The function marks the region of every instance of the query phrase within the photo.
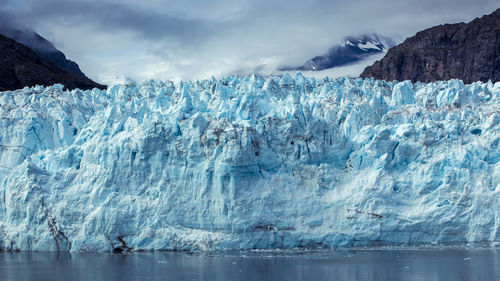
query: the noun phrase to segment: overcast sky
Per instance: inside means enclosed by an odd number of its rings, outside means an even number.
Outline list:
[[[468,22],[476,17],[490,13],[500,6],[497,0],[411,0],[354,0],[348,1],[328,0],[175,0],[0,0],[0,24],[20,25],[35,31],[49,40],[69,58],[76,61],[86,75],[99,82],[110,83],[127,78],[141,81],[148,78],[167,79],[203,79],[211,76],[220,77],[227,74],[247,72],[272,72],[277,66],[299,64],[312,57],[326,52],[329,47],[340,42],[346,36],[375,33],[399,39],[414,35],[417,31],[442,23]]]

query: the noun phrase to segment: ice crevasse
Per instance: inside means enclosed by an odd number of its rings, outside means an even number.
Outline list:
[[[370,79],[313,79],[299,75],[276,77],[236,77],[177,83],[156,81],[112,86],[109,90],[63,91],[63,85],[39,86],[0,93],[0,250],[78,251],[141,250],[193,250],[357,246],[371,245],[470,242],[500,242],[500,83],[476,83],[465,85],[459,80],[429,83],[387,82]]]

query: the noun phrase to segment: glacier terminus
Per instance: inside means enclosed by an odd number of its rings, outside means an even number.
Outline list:
[[[208,250],[393,245],[469,242],[500,243],[500,82],[464,84],[460,79],[430,83],[388,82],[371,79],[315,79],[297,75],[232,77],[175,83],[158,81],[117,85],[107,89],[63,91],[63,85],[39,86],[0,93],[0,250],[74,251],[153,250]]]

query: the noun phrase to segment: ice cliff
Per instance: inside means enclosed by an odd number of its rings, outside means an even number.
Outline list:
[[[233,249],[348,246],[362,245],[500,241],[500,83],[476,83],[465,85],[458,80],[431,83],[389,82],[365,79],[316,80],[298,74],[294,77],[232,77],[184,83],[150,81],[137,85],[118,85],[106,90],[64,92],[61,85],[0,92],[0,249],[15,250],[107,251],[115,248],[139,250],[183,249]]]

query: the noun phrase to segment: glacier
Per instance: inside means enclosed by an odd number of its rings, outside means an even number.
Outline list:
[[[468,242],[500,243],[500,82],[464,84],[460,79],[430,83],[388,82],[371,79],[313,79],[298,74],[275,77],[248,76],[185,82],[153,81],[115,85],[107,90],[63,91],[63,85],[39,86],[0,93],[0,250],[11,251],[206,250],[398,245]]]

